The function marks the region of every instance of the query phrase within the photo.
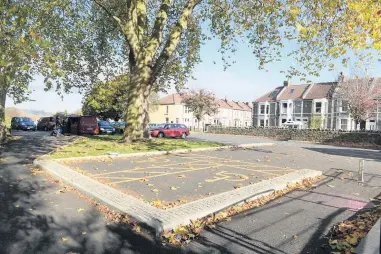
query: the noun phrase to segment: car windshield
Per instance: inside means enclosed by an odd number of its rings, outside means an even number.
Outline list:
[[[107,121],[101,121],[100,120],[99,125],[107,127],[111,127],[111,124]]]
[[[165,126],[165,124],[156,124],[158,125],[151,126],[151,128],[156,128],[154,129],[159,128],[164,128]]]
[[[22,118],[20,118],[20,122],[30,123],[34,123],[33,122],[30,118],[24,117]]]

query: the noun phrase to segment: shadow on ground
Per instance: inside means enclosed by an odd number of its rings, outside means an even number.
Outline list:
[[[39,135],[41,136],[25,136],[18,140],[13,140],[4,146],[0,148],[0,158],[5,159],[0,164],[0,253],[129,253],[181,253],[181,249],[173,247],[164,247],[151,236],[144,233],[139,234],[131,230],[130,226],[119,224],[107,223],[102,214],[88,204],[85,200],[81,199],[73,192],[59,194],[55,191],[61,187],[42,175],[32,176],[29,165],[36,156],[49,152],[58,147],[73,140],[65,137],[59,139]],[[84,208],[84,212],[77,212],[78,207]]]
[[[370,160],[381,161],[381,150],[361,149],[351,148],[353,149],[347,148],[348,149],[332,148],[326,148],[318,147],[320,148],[314,147],[304,147],[304,149],[310,150],[312,151],[326,154],[331,155],[343,156],[348,157],[354,157],[366,159]]]

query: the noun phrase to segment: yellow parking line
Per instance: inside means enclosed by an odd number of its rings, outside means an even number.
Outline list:
[[[169,172],[164,174],[151,176],[143,177],[146,178],[153,178],[163,176],[172,175],[181,173],[192,172],[206,169],[214,167],[215,166],[211,166],[209,167],[199,168],[195,168],[187,170],[176,172]],[[129,182],[131,180],[126,180],[128,181],[121,181],[113,182],[110,184],[116,184],[125,182]],[[137,180],[141,179],[140,177],[139,179],[135,179]]]

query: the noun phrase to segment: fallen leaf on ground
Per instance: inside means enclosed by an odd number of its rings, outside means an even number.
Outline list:
[[[176,177],[181,178],[185,178],[187,176],[183,175],[179,175]]]
[[[88,233],[86,232],[82,232],[82,235],[86,235]]]
[[[296,239],[298,238],[298,235],[293,235],[293,238]]]
[[[151,191],[156,193],[160,191],[157,189],[154,189]]]
[[[151,184],[147,184],[147,186],[151,187],[154,186],[154,185],[150,183]]]
[[[332,188],[336,187],[335,186],[328,184],[327,185],[328,187]]]
[[[172,190],[177,190],[177,187],[173,186],[169,188]]]
[[[150,180],[146,178],[143,178],[138,181],[140,182],[148,182]]]
[[[16,209],[17,208],[21,207],[19,205],[15,205]]]
[[[340,176],[339,178],[340,180],[344,180],[345,179],[344,176]]]
[[[63,241],[67,241],[69,239],[65,237],[61,237],[62,242]]]
[[[81,212],[85,210],[83,208],[79,208],[78,210],[77,208],[77,212]]]

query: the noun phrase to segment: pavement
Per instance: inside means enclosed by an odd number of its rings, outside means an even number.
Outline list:
[[[64,164],[80,172],[84,172],[89,176],[103,183],[106,183],[123,192],[149,202],[156,200],[163,202],[174,202],[178,201],[187,202],[213,195],[260,182],[266,180],[285,174],[294,172],[298,169],[283,166],[276,162],[257,162],[262,156],[263,151],[268,151],[258,148],[249,148],[247,149],[236,149],[216,151],[200,152],[184,154],[158,156],[129,158],[117,158],[104,160],[76,161],[70,161]]]
[[[252,152],[226,151],[228,160],[236,160],[259,159],[261,163],[286,166],[294,168],[308,168],[322,170],[327,177],[310,191],[295,191],[260,208],[250,210],[233,217],[231,221],[221,223],[214,228],[203,231],[200,238],[181,248],[162,246],[146,233],[136,233],[124,225],[108,223],[104,220],[103,215],[73,192],[55,193],[62,187],[42,175],[30,176],[30,164],[37,155],[42,154],[70,141],[70,139],[49,137],[44,133],[15,133],[23,137],[0,148],[1,159],[0,166],[0,253],[103,253],[261,253],[326,253],[320,247],[324,241],[323,237],[332,225],[349,217],[368,204],[369,200],[381,192],[380,151],[363,149],[347,148],[295,142],[276,142],[276,147],[268,147]],[[226,136],[192,133],[192,138],[214,141],[220,139],[229,144],[264,142],[264,140],[240,136]],[[360,158],[366,158],[365,184],[362,186],[357,184],[357,171]],[[241,142],[247,139],[251,141]]]

